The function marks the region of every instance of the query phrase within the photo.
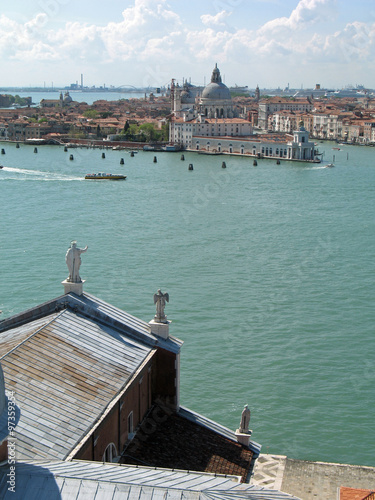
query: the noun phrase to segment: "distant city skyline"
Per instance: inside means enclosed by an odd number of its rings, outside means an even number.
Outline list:
[[[116,86],[126,85],[140,87],[167,86],[173,77],[180,81],[185,77],[198,86],[208,83],[214,64],[218,64],[226,84],[265,88],[285,87],[289,84],[293,88],[312,88],[318,83],[325,88],[340,88],[350,85],[362,85],[368,88],[375,88],[375,8],[370,0],[353,3],[335,0],[213,0],[209,2],[166,0],[114,0],[109,3],[65,0],[18,0],[16,12],[12,4],[3,5],[0,17],[0,87],[22,86],[27,87],[63,87],[81,81],[82,73],[84,86]]]

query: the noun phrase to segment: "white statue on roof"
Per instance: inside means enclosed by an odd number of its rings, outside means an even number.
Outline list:
[[[81,265],[81,259],[80,255],[88,250],[88,245],[83,249],[77,248],[77,241],[72,241],[71,246],[68,250],[66,254],[66,262],[68,267],[69,273],[67,280],[69,282],[78,283],[82,282],[81,278],[79,274],[79,270]]]
[[[250,414],[250,410],[248,407],[248,405],[246,405],[245,404],[244,409],[242,412],[240,425],[239,430],[239,432],[244,433],[249,433]]]
[[[165,308],[166,302],[169,302],[169,294],[167,293],[162,293],[160,289],[154,295],[154,304],[156,304],[156,316],[155,314],[154,320],[159,323],[165,323],[167,322],[167,318],[164,312]]]

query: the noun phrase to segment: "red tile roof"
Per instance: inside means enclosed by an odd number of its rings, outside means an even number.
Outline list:
[[[362,489],[358,489],[346,487],[341,487],[340,490],[340,500],[375,500],[375,491],[371,490]]]

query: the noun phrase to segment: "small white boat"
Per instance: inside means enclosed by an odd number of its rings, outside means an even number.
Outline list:
[[[335,166],[333,163],[328,163],[330,164],[327,164],[323,167],[327,168],[331,168]]]

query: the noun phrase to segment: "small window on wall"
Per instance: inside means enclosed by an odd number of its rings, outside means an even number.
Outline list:
[[[114,443],[110,443],[106,448],[102,458],[103,463],[104,462],[114,462],[114,459],[118,456],[116,447]]]

